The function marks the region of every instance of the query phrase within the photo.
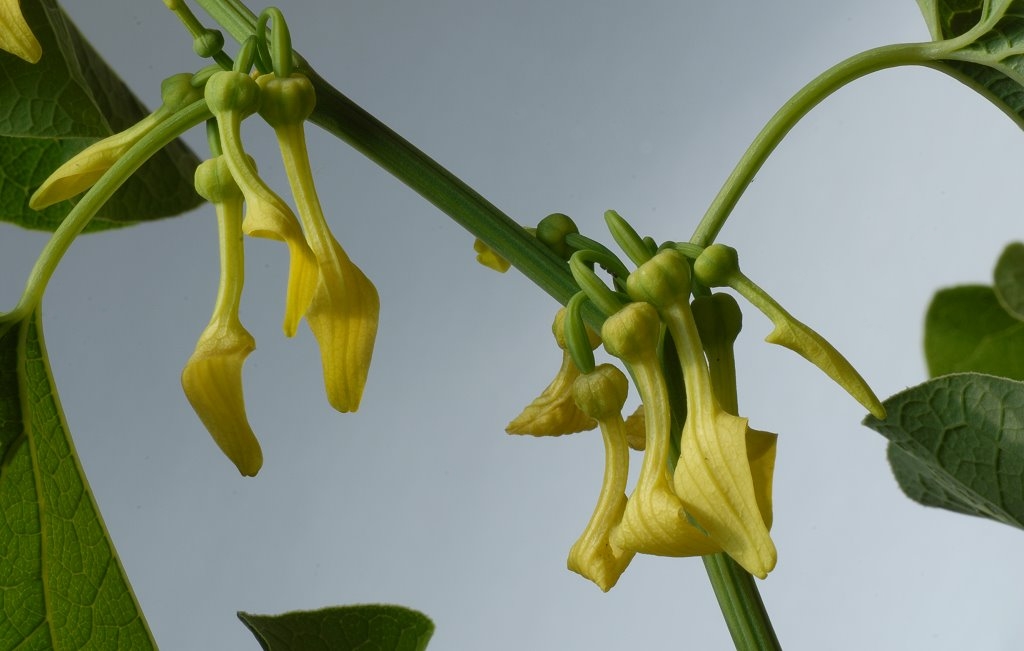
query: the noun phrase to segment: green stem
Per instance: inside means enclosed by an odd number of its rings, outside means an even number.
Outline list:
[[[702,557],[704,565],[737,651],[772,651],[782,649],[761,598],[754,577],[726,554],[721,553]],[[723,409],[736,416],[739,412],[733,344],[739,332],[739,321],[732,323],[722,319],[722,312],[716,308],[703,312],[698,338],[706,350],[711,388]]]
[[[97,212],[138,168],[161,149],[185,131],[209,118],[210,114],[205,101],[200,100],[180,110],[144,136],[113,164],[72,209],[54,232],[37,259],[30,274],[18,305],[10,312],[0,315],[0,321],[12,323],[24,318],[36,308],[40,302],[45,288],[57,265],[72,243]]]
[[[737,651],[762,651],[781,650],[781,646],[776,636],[758,591],[754,578],[723,552],[702,557],[708,575]]]
[[[566,263],[513,220],[446,169],[330,85],[306,65],[302,71],[314,84],[317,96],[316,108],[310,120],[341,139],[400,180],[489,246],[560,303],[564,305],[579,290]],[[237,40],[243,40],[256,29],[256,16],[236,0],[195,0]],[[590,303],[583,307],[584,317],[593,328],[599,329],[605,318]]]
[[[889,45],[862,52],[847,59],[827,70],[805,86],[778,110],[753,141],[711,204],[689,242],[704,247],[712,243],[741,196],[772,152],[798,121],[820,102],[843,86],[865,75],[885,69],[906,65],[929,65],[944,48],[935,43]]]
[[[311,120],[350,145],[391,173],[485,243],[563,305],[579,290],[565,262],[509,217],[450,172],[353,102],[314,73],[305,71],[313,82],[317,93],[317,104]],[[592,327],[599,328],[603,320],[587,308],[586,317]]]

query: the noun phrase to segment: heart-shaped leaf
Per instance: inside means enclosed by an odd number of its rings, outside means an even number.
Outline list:
[[[37,312],[17,323],[0,323],[0,535],[0,649],[105,649],[144,650],[156,648],[89,490],[66,427],[50,372]]]
[[[934,377],[951,373],[977,372],[1024,380],[1024,323],[1007,313],[998,300],[994,290],[987,286],[959,286],[938,291],[926,313],[924,345],[929,374]]]
[[[949,41],[950,49],[937,53],[928,65],[949,74],[982,94],[1024,128],[1024,61],[1017,49],[1024,36],[1024,0],[917,0],[935,41]]]
[[[922,504],[991,519],[1024,529],[1024,383],[1004,378],[972,373],[964,373],[937,378],[897,394],[884,402],[888,417],[884,421],[868,416],[863,423],[889,439],[889,458],[898,483],[909,497]]]
[[[42,46],[43,56],[37,64],[30,64],[10,54],[0,51],[0,220],[12,222],[28,228],[52,230],[63,220],[73,204],[68,200],[37,212],[28,208],[28,197],[55,168],[91,143],[134,124],[149,112],[82,36],[53,0],[22,2],[23,15]],[[95,231],[178,214],[193,208],[201,202],[193,187],[193,176],[198,160],[181,141],[175,141],[152,158],[119,190],[85,229]]]

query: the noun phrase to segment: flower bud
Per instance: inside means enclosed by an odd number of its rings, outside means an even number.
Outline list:
[[[620,415],[628,393],[628,381],[625,375],[616,367],[610,364],[603,364],[595,368],[593,372],[582,375],[574,381],[572,391],[574,400],[580,409],[590,417],[600,421],[610,418],[614,415]]]
[[[204,94],[212,113],[216,115],[227,112],[234,112],[243,117],[253,114],[259,109],[261,96],[259,87],[254,79],[244,73],[235,71],[221,71],[212,75],[206,82]]]
[[[645,301],[660,309],[678,302],[687,300],[691,289],[689,263],[683,255],[674,249],[666,249],[661,251],[634,271],[627,280],[627,293],[636,301]]]
[[[316,103],[316,95],[312,84],[308,78],[297,73],[285,78],[279,78],[272,73],[259,76],[256,81],[261,90],[260,115],[271,127],[276,128],[284,125],[301,124],[312,114]]]
[[[719,287],[729,285],[734,274],[739,271],[738,255],[735,249],[722,244],[715,243],[709,246],[698,256],[694,264],[694,272],[698,280],[708,287]]]

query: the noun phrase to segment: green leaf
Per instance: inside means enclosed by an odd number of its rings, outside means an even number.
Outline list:
[[[929,373],[933,377],[950,373],[969,372],[985,373],[1024,381],[1024,323],[1008,314],[1000,304],[993,289],[986,286],[961,286],[938,291],[926,313],[924,344]]]
[[[931,66],[954,77],[983,95],[1024,128],[1024,57],[1017,51],[1024,38],[1024,0],[918,0],[932,36],[937,41],[948,40],[963,37],[964,42],[951,43],[951,49],[938,55]]]
[[[0,219],[33,229],[55,230],[75,201],[62,202],[38,212],[28,209],[28,197],[56,167],[93,142],[127,128],[149,113],[82,36],[54,0],[22,2],[23,14],[43,48],[42,59],[34,65],[0,51]],[[112,198],[85,230],[96,231],[179,214],[202,202],[193,189],[193,174],[199,159],[180,141],[175,141],[146,163]]]
[[[313,611],[295,612],[274,616],[255,615],[239,612],[238,617],[253,633],[265,651],[421,651],[426,648],[434,629],[432,621],[418,611],[394,605],[354,605]]]
[[[1024,320],[1024,243],[1017,242],[1009,245],[1004,249],[997,262],[994,273],[994,283],[996,296],[1003,308],[1012,316],[1020,320]]]
[[[987,518],[1024,529],[1024,383],[1004,378],[972,373],[940,377],[902,392],[883,402],[888,415],[884,421],[868,416],[863,423],[889,439],[889,459],[899,485],[910,498],[924,505]]]
[[[156,648],[88,488],[68,433],[50,373],[37,312],[17,323],[0,323],[0,455],[4,461],[0,469],[0,649],[108,649],[143,650]]]

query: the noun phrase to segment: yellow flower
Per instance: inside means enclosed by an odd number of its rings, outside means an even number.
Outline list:
[[[0,0],[0,50],[8,52],[30,63],[37,63],[42,55],[42,50],[38,41],[32,32],[23,15],[20,4],[20,0]]]
[[[246,417],[242,384],[242,368],[246,357],[255,347],[255,341],[239,322],[238,311],[244,280],[244,256],[241,239],[242,196],[224,157],[220,156],[203,162],[196,168],[195,183],[197,192],[214,205],[217,214],[221,265],[219,287],[211,321],[200,336],[194,352],[182,372],[182,386],[191,405],[218,445],[244,476],[255,476],[262,464],[262,452]]]
[[[375,287],[356,265],[351,262],[336,240],[328,233],[330,248],[317,255],[320,274],[306,318],[320,348],[326,394],[331,405],[341,413],[358,410],[371,360],[379,315],[379,298]]]
[[[148,133],[180,109],[202,97],[202,92],[191,85],[192,74],[182,73],[166,78],[161,85],[162,103],[158,109],[127,129],[96,142],[82,150],[51,173],[30,198],[29,205],[33,210],[40,210],[86,191],[99,180],[102,175],[134,145]]]
[[[717,542],[687,520],[683,504],[674,492],[670,476],[669,460],[670,440],[670,403],[663,373],[657,354],[657,347],[661,326],[657,311],[650,304],[639,302],[627,305],[605,321],[601,334],[609,353],[621,359],[629,367],[644,406],[646,434],[646,447],[640,472],[635,488],[626,505],[621,524],[612,532],[610,542],[617,547],[642,553],[665,556],[690,556],[716,553],[722,550]]]
[[[572,387],[580,373],[568,352],[564,334],[565,309],[561,308],[556,314],[552,327],[552,332],[559,347],[563,352],[561,365],[555,377],[539,396],[532,401],[506,428],[508,434],[527,434],[535,436],[557,436],[592,429],[597,426],[597,421],[590,417],[579,408],[573,398]],[[595,333],[588,329],[591,347],[596,347],[600,342]]]
[[[605,592],[613,587],[634,556],[634,551],[622,549],[610,541],[611,530],[621,522],[627,503],[625,492],[628,475],[628,459],[629,453],[621,410],[628,391],[628,380],[614,365],[602,364],[590,373],[580,376],[573,384],[573,395],[581,410],[600,424],[605,447],[605,471],[597,505],[584,531],[571,549],[567,563],[569,569],[591,580]]]
[[[689,265],[679,252],[669,249],[657,254],[630,276],[626,285],[632,298],[650,301],[657,309],[673,338],[681,365],[686,392],[687,414],[681,437],[680,454],[673,477],[674,491],[683,504],[687,513],[718,545],[751,574],[763,578],[775,567],[777,552],[768,530],[770,523],[770,486],[764,486],[765,468],[763,463],[756,472],[752,470],[747,440],[752,440],[755,456],[774,464],[772,435],[748,429],[746,419],[728,413],[721,408],[712,389],[708,367],[688,300],[690,281]],[[763,483],[755,487],[755,475]],[[768,518],[762,512],[762,507],[768,510]]]
[[[845,357],[841,354],[822,336],[792,316],[768,294],[740,271],[736,249],[720,244],[712,244],[703,251],[694,262],[694,274],[707,287],[730,286],[773,321],[774,328],[764,341],[785,347],[797,353],[818,367],[845,390],[874,416],[879,419],[885,419],[885,409],[868,384]]]
[[[379,296],[373,284],[349,258],[329,229],[314,184],[305,141],[304,122],[315,106],[315,92],[307,77],[297,74],[282,78],[269,74],[256,79],[262,96],[260,115],[274,128],[282,158],[309,247],[316,261],[318,275],[310,303],[305,316],[320,347],[326,393],[330,404],[340,412],[356,411],[360,403],[373,351],[379,316]]]
[[[254,112],[260,103],[260,88],[249,76],[239,72],[223,71],[212,75],[205,86],[205,96],[217,121],[221,145],[233,176],[245,198],[246,214],[242,227],[245,234],[282,241],[288,245],[290,260],[283,331],[290,337],[295,334],[299,322],[309,306],[316,286],[318,274],[317,264],[303,234],[298,220],[288,206],[259,176],[254,163],[244,150],[241,139],[241,121]]]
[[[184,368],[181,379],[183,389],[191,405],[217,444],[244,476],[255,476],[261,467],[263,459],[261,449],[246,417],[242,384],[242,367],[246,357],[255,347],[254,338],[236,321],[232,323],[212,323],[202,334],[192,355]]]

